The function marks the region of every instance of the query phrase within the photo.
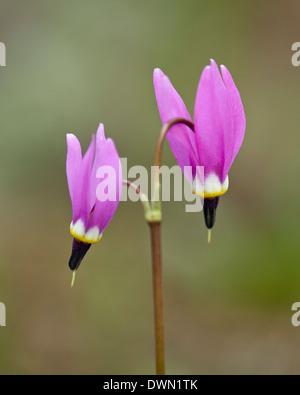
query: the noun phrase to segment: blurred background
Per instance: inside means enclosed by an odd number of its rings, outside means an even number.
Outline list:
[[[72,240],[68,230],[72,215],[65,172],[66,132],[75,132],[85,150],[100,121],[105,124],[106,134],[114,139],[121,157],[128,157],[128,166],[138,165],[151,166],[156,139],[161,126],[152,85],[152,70],[158,66],[168,75],[192,114],[196,90],[202,69],[212,58],[228,67],[239,89],[246,111],[247,129],[243,146],[230,172],[230,189],[220,202],[212,244],[208,245],[202,213],[185,214],[185,203],[164,203],[163,237],[166,350],[167,372],[171,374],[300,374],[300,329],[291,326],[292,304],[300,301],[299,217],[300,69],[291,65],[291,45],[299,40],[299,1],[236,1],[164,0],[93,0],[20,1],[0,0],[0,39],[7,47],[7,67],[0,67],[0,178],[1,182],[0,299],[7,308],[7,327],[0,327],[0,374],[153,374],[154,367],[153,310],[149,236],[139,203],[122,203],[101,242],[90,250],[78,273],[74,289],[70,289],[71,273],[68,266]],[[167,144],[164,151],[164,164],[175,165],[173,156]]]

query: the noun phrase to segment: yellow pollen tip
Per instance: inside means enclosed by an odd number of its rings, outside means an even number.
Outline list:
[[[76,274],[76,270],[74,270],[72,275],[71,288],[73,288],[75,281]]]
[[[212,232],[210,228],[208,231],[208,244],[212,243],[211,242]]]

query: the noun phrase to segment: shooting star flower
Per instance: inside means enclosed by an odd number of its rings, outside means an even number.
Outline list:
[[[113,217],[118,206],[122,189],[122,172],[120,160],[113,140],[105,138],[104,127],[101,123],[95,136],[92,136],[92,140],[88,149],[83,158],[80,143],[75,135],[71,134],[67,134],[67,156],[66,167],[69,190],[72,204],[73,215],[73,219],[70,226],[70,232],[74,239],[71,257],[69,261],[69,266],[73,273],[72,285],[73,285],[76,272],[82,260],[92,244],[99,242],[105,229]]]
[[[176,160],[193,187],[193,192],[204,199],[204,213],[206,225],[210,230],[214,224],[219,197],[227,191],[229,185],[228,172],[241,146],[244,136],[246,124],[244,110],[239,93],[229,72],[225,66],[221,66],[221,74],[215,61],[211,60],[210,66],[206,66],[202,72],[196,96],[194,115],[194,134],[186,125],[178,124],[171,127],[167,137]],[[191,120],[189,113],[183,101],[168,79],[160,69],[154,69],[154,85],[157,103],[162,123],[165,124],[174,118],[181,117]],[[199,169],[204,167],[204,178]],[[185,172],[186,168],[191,168],[193,172]]]

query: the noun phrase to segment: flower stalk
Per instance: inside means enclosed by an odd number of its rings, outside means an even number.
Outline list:
[[[162,127],[156,145],[153,170],[153,195],[150,203],[147,196],[141,191],[140,187],[127,180],[123,180],[123,184],[135,191],[139,196],[144,209],[145,219],[150,228],[151,240],[152,262],[153,292],[154,313],[155,333],[156,367],[156,375],[165,375],[165,359],[164,336],[163,291],[162,259],[161,236],[162,211],[161,204],[161,191],[160,170],[163,147],[167,134],[172,127],[177,124],[183,124],[187,126],[193,131],[194,127],[193,123],[187,119],[178,117],[171,120]]]
[[[156,375],[165,375],[165,360],[164,337],[164,325],[163,302],[163,291],[162,268],[161,238],[161,222],[153,222],[149,224],[151,235],[152,263],[153,291],[154,312],[155,330],[155,339],[156,361]]]
[[[153,284],[154,317],[155,321],[156,367],[156,375],[165,375],[165,360],[164,337],[164,324],[163,301],[163,286],[162,263],[161,234],[162,213],[160,196],[161,192],[160,172],[162,153],[163,147],[167,134],[171,127],[177,124],[184,124],[193,130],[193,123],[185,118],[175,118],[163,126],[158,138],[155,151],[154,164],[153,195],[151,203],[151,216],[146,218],[150,228],[151,236],[152,262]]]

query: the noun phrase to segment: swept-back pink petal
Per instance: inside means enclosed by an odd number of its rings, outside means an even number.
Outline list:
[[[224,173],[228,173],[233,161],[235,158],[240,148],[244,138],[246,123],[245,115],[243,105],[241,100],[240,95],[232,78],[227,68],[222,65],[221,70],[222,76],[226,87],[228,98],[231,116],[233,123],[233,128],[231,132],[228,137],[228,141],[227,150],[225,158]]]
[[[182,99],[171,83],[168,77],[159,69],[155,69],[153,76],[154,86],[157,103],[161,119],[163,125],[172,119],[178,117],[182,117],[191,120],[191,118]],[[170,130],[167,136],[172,151],[179,165],[184,172],[184,166],[192,166],[194,169],[198,163],[197,159],[195,137],[193,132],[186,125],[175,125]]]
[[[67,134],[66,138],[67,140],[67,151],[66,170],[70,196],[72,204],[73,215],[79,215],[80,209],[80,205],[79,190],[81,190],[81,179],[80,172],[82,160],[82,155],[80,143],[77,138],[74,134]]]
[[[78,199],[80,202],[80,209],[78,213],[73,213],[73,224],[79,219],[83,221],[85,225],[85,229],[87,229],[90,217],[90,183],[92,167],[95,151],[95,137],[93,134],[92,140],[87,151],[86,152],[82,160],[80,171],[80,175],[81,181],[80,187],[78,189]]]
[[[224,173],[225,155],[226,147],[228,143],[228,136],[232,128],[232,121],[230,115],[227,92],[223,81],[215,61],[211,60],[211,65],[206,67],[203,72],[200,81],[197,92],[195,104],[195,135],[200,165],[205,167],[205,179],[212,173],[216,174],[222,183],[226,178],[227,174]]]
[[[105,139],[104,126],[100,124],[96,137],[96,148],[95,159],[92,171],[91,182],[91,196],[90,205],[93,206],[93,213],[89,224],[89,228],[98,227],[101,233],[102,233],[113,217],[119,204],[122,190],[122,171],[120,159],[114,143],[111,139]],[[106,170],[110,171],[108,175],[110,182],[109,188],[111,192],[106,201],[100,201],[97,196],[99,185],[103,180],[101,176],[99,179],[99,170],[101,174],[101,167],[106,174]]]
[[[99,162],[101,161],[101,154],[104,150],[105,152],[106,141],[104,129],[104,125],[100,124],[97,131],[96,135],[95,146],[95,157],[92,169],[90,184],[90,211],[92,211],[93,210],[97,199],[96,194],[97,184],[98,186],[99,181],[96,176],[97,170],[99,166]]]

